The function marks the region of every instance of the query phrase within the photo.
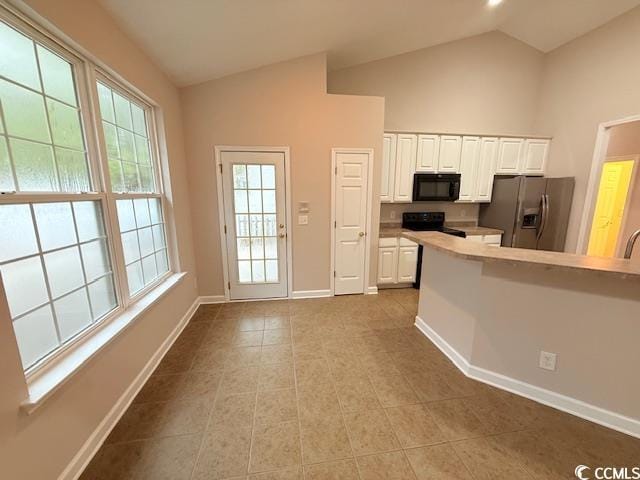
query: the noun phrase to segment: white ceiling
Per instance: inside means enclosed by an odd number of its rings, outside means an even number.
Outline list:
[[[494,30],[500,30],[542,51],[549,51],[601,25],[639,4],[640,0],[505,0],[499,7],[489,8],[484,0],[98,0],[116,19],[123,29],[140,44],[178,85],[186,85],[321,51],[327,51],[330,70],[342,68]]]

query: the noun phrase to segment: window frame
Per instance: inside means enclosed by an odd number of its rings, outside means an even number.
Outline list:
[[[169,232],[173,230],[173,218],[167,215],[167,200],[164,188],[164,171],[160,147],[160,137],[157,125],[160,108],[156,103],[88,53],[82,52],[46,29],[13,7],[2,4],[0,8],[0,19],[35,42],[47,48],[71,64],[86,155],[87,167],[91,190],[86,192],[42,191],[13,191],[0,193],[0,205],[11,204],[26,204],[87,201],[96,201],[101,205],[107,247],[110,258],[116,304],[115,308],[26,369],[22,367],[27,383],[34,381],[56,366],[59,362],[119,317],[126,313],[137,303],[176,272],[177,261],[174,241]],[[106,147],[98,98],[97,81],[100,81],[143,108],[148,131],[156,193],[111,193]],[[162,220],[164,229],[168,270],[135,294],[130,296],[129,291],[115,200],[127,198],[153,198],[160,199]],[[12,156],[10,156],[14,179],[14,187],[18,188]],[[56,161],[56,176],[59,180]],[[41,78],[40,65],[37,70]]]

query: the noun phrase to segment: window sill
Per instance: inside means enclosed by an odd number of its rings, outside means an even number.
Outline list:
[[[27,414],[31,414],[45,402],[56,391],[91,359],[110,343],[138,318],[142,315],[156,302],[164,296],[185,277],[186,272],[171,274],[167,279],[150,291],[122,314],[111,320],[99,330],[66,354],[57,359],[56,363],[41,374],[28,381],[29,397],[21,403],[20,409]]]

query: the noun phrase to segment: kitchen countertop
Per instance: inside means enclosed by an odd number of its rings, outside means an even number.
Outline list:
[[[514,248],[486,246],[482,243],[465,241],[461,238],[437,232],[422,232],[404,231],[402,236],[420,244],[460,258],[488,262],[497,262],[515,265],[535,266],[568,271],[591,272],[624,279],[640,280],[640,263],[618,258],[593,257],[559,252],[553,252]]]
[[[450,223],[445,223],[446,227],[459,230],[465,232],[467,236],[480,235],[496,235],[505,233],[502,230],[491,228],[476,226],[474,223],[452,222]],[[398,237],[407,232],[413,232],[410,230],[402,228],[400,223],[380,223],[379,236],[381,238],[389,238]]]

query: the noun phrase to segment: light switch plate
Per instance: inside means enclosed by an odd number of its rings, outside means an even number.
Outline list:
[[[301,225],[308,225],[308,216],[306,215],[299,215],[298,218],[298,224]]]

